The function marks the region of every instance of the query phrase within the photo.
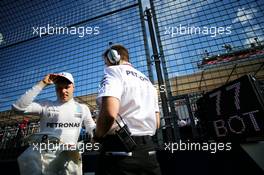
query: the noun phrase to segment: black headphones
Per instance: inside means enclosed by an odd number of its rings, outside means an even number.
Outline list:
[[[117,65],[119,62],[121,58],[121,57],[117,50],[113,49],[112,48],[111,46],[105,53],[106,53],[105,56],[110,63],[114,65]]]

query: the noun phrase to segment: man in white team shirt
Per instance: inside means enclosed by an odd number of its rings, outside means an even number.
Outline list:
[[[66,146],[76,146],[82,125],[84,124],[87,132],[92,133],[92,131],[95,127],[95,124],[91,116],[90,110],[86,105],[80,104],[73,99],[74,85],[74,80],[72,75],[66,71],[58,74],[49,74],[44,77],[44,79],[39,82],[18,99],[12,106],[16,112],[26,114],[34,114],[40,116],[40,132],[37,136],[45,136],[45,139],[49,140],[49,138],[54,137],[59,139],[61,145],[65,145],[57,149],[66,149],[71,150]],[[48,150],[37,150],[45,146],[47,147],[52,145],[42,145],[42,147],[37,147],[29,147],[18,159],[19,166],[21,174],[65,174],[82,174],[81,157],[78,151],[68,151],[60,150],[56,151]],[[46,87],[55,83],[55,88],[57,97],[57,101],[49,101],[35,102],[34,100],[39,93]],[[58,151],[60,154],[57,155]]]
[[[104,71],[104,76],[98,93],[97,102],[100,108],[99,117],[98,116],[94,140],[100,141],[102,145],[100,155],[97,162],[96,175],[110,174],[114,175],[115,174],[156,174],[156,175],[160,174],[160,168],[156,158],[154,145],[151,137],[155,134],[156,130],[159,126],[159,114],[158,99],[156,90],[152,84],[146,76],[132,66],[129,62],[128,50],[121,45],[113,45],[104,52],[103,57],[107,66]],[[118,120],[121,126],[125,123],[131,132],[131,137],[136,144],[136,146],[128,150],[124,143],[120,140],[115,131],[120,129],[115,121]],[[121,116],[124,121],[123,123],[120,117]]]

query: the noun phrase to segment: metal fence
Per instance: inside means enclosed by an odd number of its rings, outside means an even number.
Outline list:
[[[235,1],[220,1],[216,0],[212,1],[177,1],[169,0],[165,1],[157,0],[150,1],[157,42],[159,49],[158,56],[161,63],[167,99],[167,104],[170,109],[167,124],[175,130],[177,124],[175,121],[185,120],[187,124],[192,128],[192,133],[188,138],[199,137],[197,122],[195,115],[196,107],[196,102],[203,94],[223,85],[246,74],[254,75],[260,81],[264,81],[264,73],[263,69],[264,63],[264,34],[263,29],[264,25],[263,2],[251,0]]]
[[[70,1],[58,1],[28,2],[28,3],[5,1],[0,2],[1,7],[0,16],[4,16],[3,21],[0,25],[0,66],[0,77],[1,83],[0,100],[1,121],[10,125],[22,120],[23,116],[16,115],[9,111],[12,103],[46,74],[52,72],[70,71],[74,76],[76,84],[75,100],[87,104],[94,115],[98,111],[95,101],[98,85],[102,77],[104,64],[100,55],[110,42],[124,44],[129,50],[133,65],[147,75],[159,89],[162,115],[162,127],[157,133],[157,143],[162,144],[164,140],[191,139],[199,137],[198,121],[195,116],[196,102],[203,94],[228,82],[247,74],[254,74],[258,80],[264,80],[264,31],[263,1],[248,0],[236,1],[192,1],[156,0],[150,1],[150,8],[146,10],[142,8],[144,2],[131,0],[126,1],[118,0],[108,2],[104,0],[84,2],[72,0]],[[17,134],[18,128],[9,129],[5,126],[2,131],[4,138],[11,137],[0,145],[3,149]],[[41,93],[37,100],[50,99],[55,99],[54,88],[48,88]],[[89,33],[83,33],[83,29],[87,29]]]

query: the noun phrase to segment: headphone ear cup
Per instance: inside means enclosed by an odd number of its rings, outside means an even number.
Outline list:
[[[109,49],[108,53],[107,54],[108,61],[112,64],[116,64],[114,65],[118,64],[119,60],[120,62],[121,57],[117,51],[113,49]]]

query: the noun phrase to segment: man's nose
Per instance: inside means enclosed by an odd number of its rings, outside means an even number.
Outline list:
[[[62,92],[65,93],[67,92],[67,89],[66,88],[62,88]]]
[[[59,92],[62,93],[64,93],[68,90],[65,88],[59,88]]]

